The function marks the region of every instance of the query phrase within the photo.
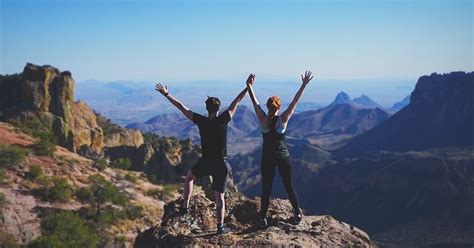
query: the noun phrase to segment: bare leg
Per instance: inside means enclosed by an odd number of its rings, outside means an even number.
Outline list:
[[[192,174],[191,170],[189,170],[186,177],[184,187],[184,208],[188,208],[189,206],[189,202],[192,194],[193,188],[193,182],[195,178],[196,177]]]
[[[217,221],[218,225],[224,223],[225,209],[225,193],[222,193],[215,191],[216,210],[217,214]]]

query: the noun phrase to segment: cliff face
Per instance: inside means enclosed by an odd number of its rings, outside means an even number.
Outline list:
[[[74,103],[74,81],[69,71],[60,72],[57,68],[48,65],[39,66],[28,63],[21,74],[0,76],[0,120],[11,122],[25,122],[35,120],[45,129],[51,130],[58,141],[58,144],[74,152],[78,151],[84,148],[98,154],[102,153],[104,147],[132,146],[137,147],[143,144],[143,136],[139,131],[123,128],[116,125],[112,133],[101,126],[100,118],[83,102]]]
[[[448,74],[436,74],[420,77],[410,99],[410,104],[377,127],[356,138],[340,149],[337,153],[344,156],[352,156],[376,150],[400,151],[419,150],[444,147],[462,147],[474,145],[474,99],[474,72],[467,73],[463,72],[453,72]]]
[[[85,102],[79,101],[74,104],[73,108],[74,112],[73,122],[74,136],[74,142],[77,148],[81,148],[83,146],[90,147],[91,150],[96,153],[101,153],[105,145],[104,142],[104,134],[102,129],[97,123],[96,114],[89,108]]]
[[[368,235],[364,232],[355,227],[337,220],[329,216],[305,216],[299,226],[288,223],[293,211],[291,205],[287,200],[272,199],[269,211],[269,228],[259,229],[255,226],[258,219],[259,199],[243,200],[229,199],[226,203],[228,213],[225,221],[232,232],[222,235],[215,235],[216,222],[215,213],[215,204],[201,195],[193,196],[189,215],[184,216],[179,214],[180,201],[169,202],[165,207],[165,211],[160,225],[151,228],[141,233],[136,239],[134,247],[138,248],[157,247],[193,247],[197,246],[212,247],[232,246],[239,247],[289,247],[311,247],[315,246],[324,247],[344,246],[349,247],[374,247]]]
[[[75,149],[73,138],[73,132],[71,127],[73,115],[72,111],[74,96],[74,82],[69,71],[62,72],[51,66],[39,66],[28,63],[25,67],[21,75],[13,76],[5,76],[1,78],[0,86],[2,90],[0,94],[0,98],[6,99],[1,102],[0,109],[1,113],[0,118],[4,120],[10,120],[15,119],[21,122],[25,119],[34,118],[41,119],[43,124],[53,131],[60,145],[74,151]]]

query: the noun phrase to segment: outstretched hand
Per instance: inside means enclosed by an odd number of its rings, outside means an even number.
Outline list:
[[[246,82],[246,85],[253,85],[254,81],[255,81],[256,75],[254,74],[250,74]]]
[[[169,92],[167,86],[163,86],[161,83],[157,83],[155,86],[155,90],[162,94],[163,96],[167,96]]]
[[[306,71],[304,75],[305,76],[301,75],[301,78],[304,85],[306,85],[310,82],[309,81],[313,79],[312,72],[310,71]]]

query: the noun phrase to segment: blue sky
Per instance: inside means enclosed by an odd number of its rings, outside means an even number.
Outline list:
[[[415,80],[421,75],[433,72],[446,72],[458,70],[473,71],[473,0],[427,0],[419,1],[397,0],[388,1],[376,0],[278,1],[161,1],[65,0],[61,1],[43,0],[1,0],[0,74],[20,72],[26,62],[54,65],[62,70],[70,70],[77,81],[88,79],[150,81],[159,79],[167,81],[206,80],[237,80],[252,71],[262,78],[285,80],[292,79],[306,69],[312,69],[319,79],[337,80]]]

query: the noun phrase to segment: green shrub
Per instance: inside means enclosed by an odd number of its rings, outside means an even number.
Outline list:
[[[41,156],[52,156],[56,150],[56,144],[52,141],[49,139],[41,139],[34,144],[33,144],[32,148],[35,154]]]
[[[125,158],[120,158],[113,160],[110,165],[112,167],[121,169],[126,170],[130,169],[130,168],[132,164],[130,160],[131,159]]]
[[[144,216],[143,210],[144,212],[144,207],[140,205],[130,204],[126,207],[126,211],[128,219],[134,220],[140,218]]]
[[[120,235],[116,237],[117,242],[122,243],[122,244],[126,242],[127,240],[126,236],[122,235]]]
[[[14,236],[1,229],[0,230],[0,247],[11,248],[19,248],[23,247],[19,244],[17,244],[15,239]]]
[[[106,169],[108,164],[107,161],[108,160],[103,159],[99,159],[94,162],[93,167],[99,170],[100,171],[102,171]]]
[[[30,244],[29,247],[36,248],[48,247],[49,248],[92,248],[100,246],[100,239],[96,231],[89,227],[85,221],[71,211],[62,211],[62,212],[50,215],[42,219],[41,224],[41,230],[42,236]]]
[[[8,176],[5,172],[5,171],[0,169],[0,185],[6,184],[7,180],[8,180]]]
[[[45,134],[44,133],[50,132],[42,122],[37,118],[25,118],[25,119],[18,120],[20,119],[14,120],[9,121],[22,132],[31,136],[38,138]]]
[[[0,166],[14,166],[22,163],[25,159],[28,153],[27,150],[16,146],[4,144],[0,144]]]
[[[120,206],[124,206],[128,201],[127,197],[122,193],[109,181],[99,174],[88,176],[91,183],[90,186],[82,188],[76,191],[76,195],[79,200],[84,203],[90,204],[90,205],[94,211],[94,217],[97,222],[107,222],[110,215],[115,216],[119,214],[110,210],[110,206],[114,204]]]
[[[71,198],[73,191],[72,187],[66,179],[57,177],[51,177],[46,179],[44,185],[37,189],[33,190],[33,194],[37,196],[41,197],[42,200],[50,202],[67,202]]]
[[[43,172],[42,168],[38,165],[36,164],[32,164],[34,165],[31,165],[29,170],[25,175],[26,178],[32,180],[38,179],[42,177],[43,177]]]
[[[165,185],[160,189],[156,188],[148,190],[146,193],[146,195],[150,196],[156,199],[166,201],[170,200],[173,196],[175,191],[176,191],[176,186],[174,185]]]
[[[124,129],[118,125],[114,123],[109,119],[106,118],[98,113],[95,112],[97,118],[97,122],[99,126],[103,129],[104,135],[105,136],[107,136],[111,134],[120,132]]]
[[[138,179],[137,176],[131,173],[126,173],[124,177],[127,180],[133,183],[136,183]]]
[[[7,202],[5,194],[4,194],[0,192],[0,209],[1,209],[5,206]]]

